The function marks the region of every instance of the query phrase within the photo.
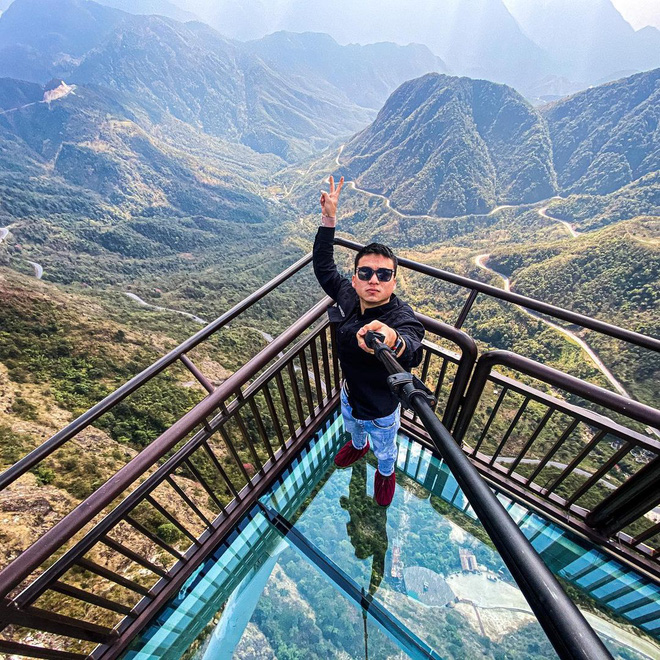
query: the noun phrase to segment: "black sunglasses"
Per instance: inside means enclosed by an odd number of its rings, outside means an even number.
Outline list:
[[[375,272],[377,279],[381,282],[389,282],[392,278],[395,272],[393,269],[385,268],[379,268],[375,270],[371,267],[363,266],[356,269],[358,279],[365,281],[369,281]]]

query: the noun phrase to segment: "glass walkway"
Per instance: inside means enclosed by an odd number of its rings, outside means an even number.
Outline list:
[[[556,657],[555,652],[447,468],[422,447],[400,435],[396,498],[387,510],[376,505],[373,499],[374,466],[366,458],[346,470],[335,469],[332,458],[342,441],[341,418],[335,413],[324,425],[307,448],[222,546],[200,566],[177,595],[139,636],[122,657],[129,660],[166,659],[205,660],[229,659],[280,660],[371,658],[381,660],[404,658],[488,658],[506,660]],[[539,554],[557,576],[616,659],[660,659],[660,588],[588,543],[499,494],[500,499]]]

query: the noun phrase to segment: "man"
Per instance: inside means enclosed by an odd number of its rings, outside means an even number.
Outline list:
[[[333,250],[337,205],[344,178],[335,189],[334,178],[329,177],[330,190],[321,194],[322,225],[318,230],[314,244],[313,261],[315,274],[322,288],[338,305],[329,310],[330,320],[336,324],[337,350],[344,378],[341,396],[341,405],[345,429],[352,438],[342,447],[334,460],[339,467],[348,467],[365,455],[372,444],[378,463],[374,484],[374,498],[379,505],[388,506],[393,498],[396,486],[394,471],[397,454],[396,437],[400,423],[400,409],[398,401],[387,385],[387,372],[363,340],[370,329],[384,335],[384,343],[391,347],[404,368],[409,369],[421,362],[421,341],[425,331],[410,307],[395,296],[397,260],[391,249],[381,244],[373,243],[360,250],[355,258],[354,273],[350,281],[339,274],[334,261]]]

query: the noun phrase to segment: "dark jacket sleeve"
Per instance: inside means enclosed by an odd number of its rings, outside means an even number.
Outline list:
[[[420,321],[416,318],[412,309],[406,304],[403,312],[393,326],[404,340],[406,344],[406,348],[403,353],[399,358],[400,363],[405,369],[410,369],[420,364],[423,352],[421,343],[425,332],[424,328]]]
[[[333,242],[336,229],[329,227],[319,227],[315,240],[313,250],[313,264],[314,272],[319,283],[326,294],[341,304],[341,299],[350,294],[353,289],[348,279],[340,275],[334,261],[334,247]]]

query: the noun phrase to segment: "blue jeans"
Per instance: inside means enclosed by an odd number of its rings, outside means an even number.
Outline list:
[[[400,406],[390,415],[372,420],[362,420],[354,418],[344,387],[341,391],[341,409],[345,431],[351,434],[353,446],[357,449],[363,449],[367,442],[367,435],[371,441],[371,447],[378,461],[378,470],[384,477],[393,474],[398,453],[396,442],[397,433],[400,426]]]

